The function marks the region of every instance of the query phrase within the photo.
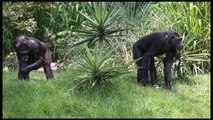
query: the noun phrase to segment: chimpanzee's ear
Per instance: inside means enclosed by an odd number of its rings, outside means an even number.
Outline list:
[[[171,28],[173,27],[169,27],[169,32],[173,32],[175,31]]]
[[[165,40],[166,38],[166,43],[171,45],[172,43],[172,38],[171,40],[172,35],[171,37],[171,31],[169,32],[165,32],[164,35]]]
[[[163,34],[165,39],[168,39],[169,35],[169,34],[170,33],[166,32]]]

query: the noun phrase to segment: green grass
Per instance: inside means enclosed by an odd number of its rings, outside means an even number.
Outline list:
[[[29,75],[31,79],[27,81],[21,80],[17,80],[17,72],[3,72],[3,118],[210,118],[210,74],[179,78],[174,78],[172,82],[172,90],[170,91],[163,89],[155,89],[149,86],[145,87],[136,84],[136,77],[134,73],[122,76],[106,82],[101,88],[96,88],[92,90],[88,90],[79,92],[75,91],[69,91],[69,89],[73,87],[72,81],[74,76],[78,74],[77,72],[71,69],[59,73],[55,73],[55,80],[46,80],[44,73],[33,72]],[[163,83],[162,76],[159,76],[160,82]]]

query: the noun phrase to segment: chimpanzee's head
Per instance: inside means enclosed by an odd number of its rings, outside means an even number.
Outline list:
[[[168,44],[176,49],[181,50],[183,49],[184,45],[182,41],[182,37],[176,32],[171,30],[169,33],[168,31],[168,33],[165,37],[167,38],[168,42]]]
[[[15,49],[17,52],[17,53],[21,60],[26,61],[28,61],[29,57],[30,49],[31,44],[28,37],[26,36],[20,36],[16,38],[15,43]]]

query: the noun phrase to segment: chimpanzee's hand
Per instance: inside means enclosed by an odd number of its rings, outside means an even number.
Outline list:
[[[28,74],[28,70],[27,67],[23,67],[22,69],[21,67],[20,73],[25,76],[26,75]]]
[[[23,69],[20,69],[18,73],[19,80],[20,79],[29,79],[28,76],[29,72],[25,69],[27,68]]]
[[[180,54],[176,54],[175,58],[176,60],[180,60],[181,56]]]

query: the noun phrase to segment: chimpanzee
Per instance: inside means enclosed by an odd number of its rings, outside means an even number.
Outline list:
[[[43,66],[45,74],[47,79],[51,79],[55,77],[54,76],[52,70],[50,66],[52,60],[47,48],[45,44],[37,39],[35,38],[22,35],[23,36],[20,36],[15,39],[15,47],[14,45],[17,54],[19,65],[19,70],[18,75],[19,79],[29,79],[29,72],[33,70],[35,70]]]
[[[150,71],[151,80],[151,84],[154,86],[158,87],[156,72],[156,69],[154,63],[154,56],[160,55],[166,53],[166,56],[164,60],[163,59],[164,67],[165,87],[167,89],[171,89],[170,80],[171,82],[171,70],[173,63],[173,58],[178,56],[176,53],[177,50],[182,50],[184,45],[183,44],[181,36],[176,32],[171,30],[172,31],[166,32],[155,32],[139,39],[133,46],[133,55],[134,59],[138,59],[140,60],[136,61],[137,68],[138,66],[137,73],[137,79],[138,83],[141,83],[145,87],[148,81],[148,71]]]

